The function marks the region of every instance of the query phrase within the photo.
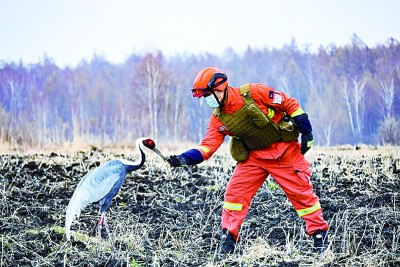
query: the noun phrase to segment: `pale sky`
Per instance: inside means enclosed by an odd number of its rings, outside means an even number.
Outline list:
[[[53,59],[58,66],[75,66],[83,59],[90,60],[95,53],[114,63],[123,62],[130,54],[161,50],[166,55],[180,54],[221,53],[229,46],[239,53],[249,46],[257,48],[279,48],[295,39],[300,47],[309,44],[313,49],[333,43],[339,46],[350,43],[352,35],[356,34],[369,46],[385,43],[390,36],[400,41],[400,0],[394,0],[196,0],[7,0],[0,0],[0,61],[10,62],[22,60],[24,64],[36,63],[42,59],[45,54]]]

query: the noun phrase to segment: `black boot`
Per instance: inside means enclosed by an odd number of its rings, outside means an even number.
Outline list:
[[[314,240],[314,246],[315,250],[319,253],[323,253],[328,247],[328,231],[326,230],[317,230],[312,236]]]
[[[233,253],[236,243],[233,236],[228,230],[224,229],[223,229],[220,234],[220,254],[226,254]]]

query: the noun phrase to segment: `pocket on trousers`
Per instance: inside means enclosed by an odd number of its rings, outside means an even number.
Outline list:
[[[311,185],[311,176],[310,163],[306,161],[302,161],[300,162],[294,162],[292,163],[294,171],[299,178],[301,178],[301,180],[304,184],[305,185]]]

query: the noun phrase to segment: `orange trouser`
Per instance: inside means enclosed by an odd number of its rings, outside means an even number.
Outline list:
[[[248,160],[238,163],[230,180],[226,189],[224,207],[222,213],[222,228],[227,229],[237,238],[239,234],[239,228],[248,212],[250,207],[251,201],[257,191],[262,185],[270,173],[283,190],[297,212],[299,216],[305,220],[307,234],[311,235],[317,230],[328,230],[328,224],[323,218],[318,196],[313,191],[311,180],[310,164],[301,153],[298,142],[293,142],[287,149],[279,159],[262,159],[256,158],[256,153],[250,153]]]

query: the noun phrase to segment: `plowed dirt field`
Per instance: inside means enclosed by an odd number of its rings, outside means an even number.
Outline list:
[[[330,224],[330,249],[325,255],[317,255],[312,250],[312,240],[305,233],[303,221],[299,218],[281,189],[276,186],[271,176],[258,192],[241,230],[242,241],[233,255],[219,258],[218,251],[220,220],[224,190],[235,165],[228,155],[218,155],[206,162],[194,167],[173,169],[147,150],[148,159],[143,168],[128,175],[123,187],[110,206],[108,217],[116,251],[112,253],[107,237],[103,237],[101,257],[97,256],[96,226],[99,215],[99,207],[93,203],[83,211],[79,220],[72,224],[73,242],[66,242],[64,223],[66,206],[81,178],[91,169],[113,158],[136,159],[136,154],[117,154],[93,149],[89,151],[64,154],[0,154],[0,240],[1,244],[0,266],[400,266],[400,154],[398,148],[377,148],[360,150],[312,150],[307,156],[312,163],[313,181],[316,193],[320,196],[325,218]]]

